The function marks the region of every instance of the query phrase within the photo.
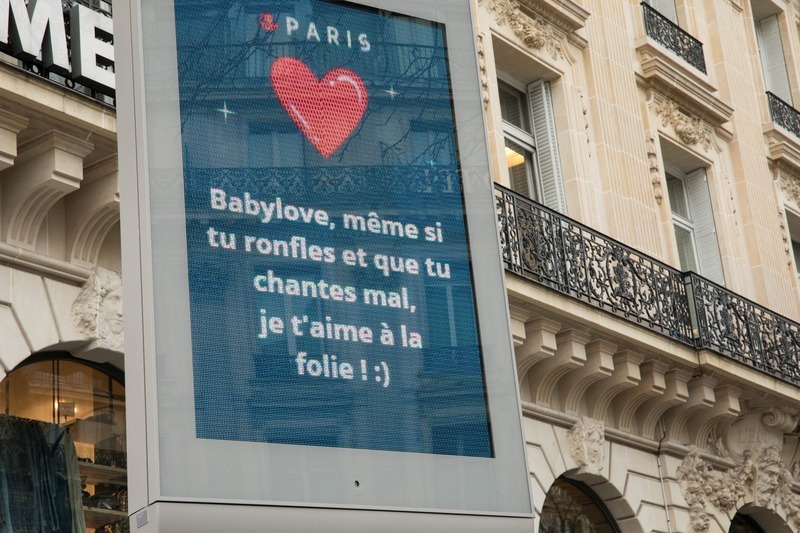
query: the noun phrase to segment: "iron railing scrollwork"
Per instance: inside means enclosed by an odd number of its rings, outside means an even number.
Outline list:
[[[771,311],[692,272],[683,273],[550,209],[496,184],[495,196],[503,262],[508,271],[641,325],[697,349],[708,349],[746,364],[779,379],[800,385],[800,324]]]
[[[748,364],[766,373],[790,382],[800,383],[800,325],[751,301],[693,273],[689,274],[698,325],[698,348],[706,348]]]
[[[705,74],[706,70],[702,43],[686,32],[673,22],[645,2],[642,2],[644,21],[646,34],[673,52],[696,69]]]
[[[787,130],[797,137],[800,137],[800,112],[777,96],[770,92],[766,92],[771,116],[773,122]]]
[[[694,343],[685,286],[680,272],[619,242],[604,236],[573,220],[502,187],[496,185],[496,204],[504,264],[508,270],[629,320],[660,332],[687,344]]]

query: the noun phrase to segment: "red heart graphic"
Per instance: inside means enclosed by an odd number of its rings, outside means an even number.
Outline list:
[[[271,68],[270,77],[273,88],[281,104],[305,136],[326,159],[331,156],[352,133],[361,120],[366,109],[368,98],[364,84],[358,75],[346,68],[336,68],[330,71],[319,80],[304,62],[295,58],[284,57],[276,59]]]

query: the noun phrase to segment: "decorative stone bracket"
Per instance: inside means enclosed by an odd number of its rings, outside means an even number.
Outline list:
[[[102,244],[109,231],[119,220],[118,168],[116,156],[111,156],[86,169],[85,176],[86,185],[82,186],[80,190],[70,194],[66,199],[67,219],[67,243],[70,262],[91,268],[96,265]]]
[[[41,226],[52,206],[66,195],[78,189],[83,178],[83,158],[93,150],[92,144],[58,131],[50,131],[20,146],[19,155],[14,166],[5,170],[0,178],[2,182],[2,229],[9,243],[28,249],[34,249]]]

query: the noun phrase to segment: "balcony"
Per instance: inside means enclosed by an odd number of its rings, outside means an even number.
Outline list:
[[[681,272],[512,191],[496,184],[495,195],[503,261],[507,271],[635,323],[696,349],[707,349],[755,368],[773,377],[800,385],[800,324],[766,309],[692,272]]]
[[[670,20],[646,3],[642,2],[645,29],[646,35],[674,53],[684,61],[702,73],[707,74],[705,63],[702,43],[683,30]]]
[[[767,92],[767,98],[772,119],[774,123],[788,131],[800,139],[800,112],[771,92]]]

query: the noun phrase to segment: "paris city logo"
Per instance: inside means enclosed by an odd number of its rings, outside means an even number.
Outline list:
[[[341,67],[332,69],[319,78],[303,60],[286,56],[274,60],[270,72],[270,83],[281,105],[309,142],[327,159],[350,137],[363,118],[368,102],[368,95],[361,77],[351,70]],[[334,46],[357,47],[363,52],[369,52],[371,47],[366,34],[360,34],[354,38],[350,31],[341,32],[336,27],[326,26],[322,38],[314,22],[309,22],[303,33],[298,20],[287,16],[283,21],[287,35],[296,35],[309,41],[314,41]],[[272,32],[280,30],[280,26],[271,13],[262,13],[257,22],[264,31]]]

